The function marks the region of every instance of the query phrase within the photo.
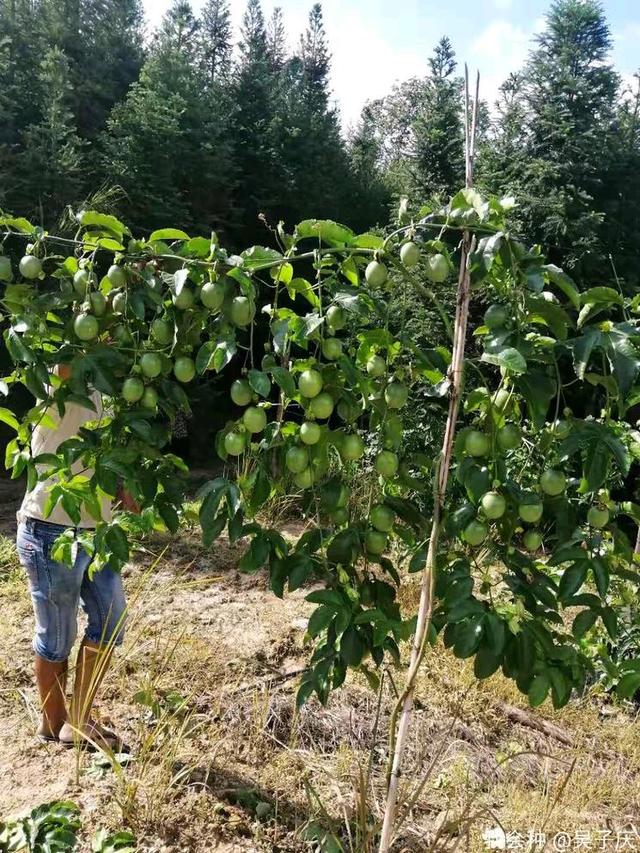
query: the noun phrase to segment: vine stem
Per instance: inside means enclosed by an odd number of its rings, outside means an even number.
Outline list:
[[[476,241],[469,231],[465,230],[462,237],[452,358],[449,374],[451,384],[449,406],[442,448],[434,474],[434,510],[425,566],[421,580],[421,594],[409,668],[405,685],[392,714],[390,724],[390,768],[388,776],[388,788],[378,853],[388,853],[393,839],[402,767],[413,711],[413,700],[416,678],[427,649],[433,609],[436,562],[444,500],[448,483],[460,401],[463,387],[464,358],[468,321],[470,294],[469,257]],[[469,80],[468,69],[465,64],[465,187],[472,188],[480,77],[477,73],[472,113],[470,109]]]

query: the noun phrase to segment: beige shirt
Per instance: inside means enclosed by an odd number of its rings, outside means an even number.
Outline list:
[[[66,403],[64,417],[60,417],[57,406],[53,405],[47,411],[48,425],[40,424],[33,430],[31,448],[34,457],[46,453],[56,453],[60,444],[78,434],[80,428],[90,422],[98,421],[103,415],[103,406],[101,394],[95,390],[90,397],[97,411],[92,410],[75,403]],[[78,526],[70,519],[59,501],[49,516],[45,517],[44,512],[50,489],[56,482],[55,476],[38,482],[33,489],[25,494],[19,515],[70,527],[94,528],[97,522],[82,506],[80,522]],[[80,459],[72,467],[73,473],[90,479],[93,474],[92,469],[85,469]],[[104,521],[111,521],[111,501],[103,495],[101,500],[102,516]],[[41,470],[47,466],[37,466]]]

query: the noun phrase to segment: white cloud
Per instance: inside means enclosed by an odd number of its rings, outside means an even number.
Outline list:
[[[325,6],[335,6],[335,13],[325,12],[328,38],[332,53],[332,86],[334,95],[339,101],[344,127],[356,123],[365,101],[387,95],[395,82],[416,75],[424,75],[426,71],[425,57],[417,51],[393,44],[385,37],[383,25],[376,29],[364,17],[352,12],[338,12],[338,0],[333,0]]]
[[[500,87],[509,74],[522,68],[532,44],[532,36],[544,26],[544,20],[538,19],[534,21],[531,29],[524,29],[503,18],[496,18],[487,25],[470,44],[468,62],[471,69],[479,68],[481,76],[481,97],[491,104],[495,101]]]

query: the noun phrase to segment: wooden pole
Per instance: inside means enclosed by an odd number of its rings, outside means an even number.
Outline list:
[[[390,725],[390,739],[392,746],[391,768],[388,779],[388,789],[379,848],[379,853],[388,853],[392,840],[395,823],[402,764],[413,711],[413,699],[416,677],[427,647],[433,607],[435,569],[442,513],[448,481],[460,400],[462,394],[464,359],[470,297],[469,256],[473,250],[473,241],[469,232],[464,230],[462,239],[452,357],[449,373],[450,385],[450,402],[442,449],[435,473],[434,506],[432,525],[425,565],[421,580],[421,595],[406,685],[392,715]],[[471,114],[470,105],[468,70],[465,65],[465,187],[472,188],[479,90],[479,73],[476,79],[475,97]],[[396,729],[398,714],[400,719]]]

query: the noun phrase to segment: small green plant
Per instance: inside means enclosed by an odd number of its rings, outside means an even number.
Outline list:
[[[0,822],[0,853],[18,853],[18,851],[28,851],[34,853],[61,853],[75,850],[77,845],[77,833],[81,825],[78,808],[74,803],[66,801],[56,801],[37,806],[26,815],[6,822]]]
[[[135,849],[135,838],[129,831],[120,831],[114,834],[109,834],[106,830],[101,828],[95,834],[92,840],[91,847],[92,853],[134,853]]]

